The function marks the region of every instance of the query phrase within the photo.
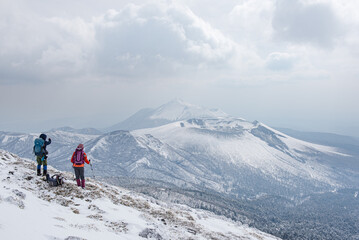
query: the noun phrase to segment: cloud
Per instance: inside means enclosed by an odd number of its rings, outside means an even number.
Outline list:
[[[232,9],[228,16],[229,20],[228,21],[238,34],[237,40],[240,41],[246,40],[254,43],[258,43],[258,41],[269,41],[273,31],[272,29],[271,22],[274,9],[274,5],[273,1],[250,0],[252,1],[242,1],[232,8]]]
[[[277,78],[278,70],[284,79],[291,70],[298,70],[301,62],[307,64],[299,70],[308,69],[307,65],[313,65],[313,69],[324,71],[327,66],[323,64],[322,48],[338,47],[335,43],[342,35],[340,30],[343,16],[347,16],[347,22],[353,22],[354,14],[345,14],[351,9],[340,5],[338,0],[332,5],[320,0],[314,2],[302,0],[254,1],[233,1],[226,7],[215,12],[216,8],[212,8],[211,13],[221,19],[217,29],[196,14],[198,10],[189,8],[175,2],[148,1],[144,4],[128,4],[108,10],[96,10],[87,15],[65,15],[53,10],[51,14],[42,14],[38,8],[42,2],[32,9],[30,5],[23,9],[12,8],[7,11],[2,9],[0,17],[0,83],[14,83],[73,80],[80,79],[95,81],[109,80],[135,82],[157,79],[162,82],[169,80],[213,82],[233,83],[237,84],[270,81]],[[352,31],[350,36],[342,46],[342,52],[349,48],[354,50],[357,45],[357,31]],[[330,6],[340,6],[338,11]],[[51,5],[46,5],[44,9],[49,9]],[[115,6],[112,1],[108,6]]]
[[[292,69],[292,68],[294,64],[294,57],[287,53],[277,52],[272,52],[274,53],[270,53],[267,58],[266,63],[267,68],[274,71],[284,71]]]
[[[298,0],[278,0],[275,9],[272,24],[276,37],[285,41],[302,44],[310,44],[324,48],[332,48],[336,39],[337,39],[344,33],[340,32],[342,28],[341,23],[330,4],[326,3],[316,3],[312,4],[303,2]]]
[[[20,13],[15,9],[0,17],[0,73],[0,83],[13,83],[33,81],[55,81],[83,76],[120,79],[170,78],[175,75],[179,77],[187,76],[199,70],[205,72],[228,67],[232,59],[237,53],[237,45],[231,40],[197,16],[187,7],[176,4],[149,3],[141,5],[129,4],[122,8],[109,10],[105,13],[86,20],[82,17],[68,18],[57,16],[48,17],[40,16],[30,10]]]
[[[149,74],[152,76],[160,73],[175,74],[181,74],[181,72],[206,67],[216,67],[227,64],[236,50],[236,44],[226,37],[219,31],[213,28],[207,23],[196,15],[189,9],[183,6],[175,5],[146,4],[141,6],[133,5],[129,5],[120,11],[110,10],[103,16],[96,21],[96,39],[98,47],[96,53],[97,65],[100,71],[111,74],[117,74],[143,77],[141,73]]]
[[[0,17],[0,21],[4,21],[0,26],[0,83],[13,84],[28,82],[36,82],[56,80],[83,73],[88,67],[92,45],[91,40],[95,34],[91,30],[91,25],[78,18],[74,19],[45,18],[29,12],[24,12],[10,11]]]

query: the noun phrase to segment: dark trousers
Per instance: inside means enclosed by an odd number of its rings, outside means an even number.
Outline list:
[[[84,178],[84,167],[74,167],[75,175],[77,180],[79,179],[83,180]]]

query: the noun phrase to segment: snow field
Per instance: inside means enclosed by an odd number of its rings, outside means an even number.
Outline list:
[[[311,161],[309,156],[304,156],[299,152],[308,153],[319,151],[329,154],[341,154],[336,152],[334,148],[313,144],[295,139],[285,135],[261,123],[250,123],[240,119],[224,120],[216,120],[203,120],[205,126],[201,126],[184,122],[185,127],[180,127],[180,121],[155,128],[137,130],[132,132],[136,137],[142,137],[146,134],[150,134],[167,144],[177,149],[186,149],[189,147],[195,147],[215,158],[232,163],[240,167],[248,167],[261,170],[264,174],[275,177],[280,180],[289,174],[307,179],[312,179],[332,185],[338,185],[332,179],[330,175],[331,171],[315,161]],[[260,125],[278,135],[276,135],[289,149],[280,151],[261,139],[253,135],[250,131]],[[228,136],[221,136],[215,135],[218,129],[223,129],[223,132],[239,128],[238,135],[232,134]],[[306,158],[305,163],[296,159]]]

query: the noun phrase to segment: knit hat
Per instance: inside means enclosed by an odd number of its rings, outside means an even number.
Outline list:
[[[47,135],[43,133],[39,136],[39,137],[43,139],[45,141],[46,141]]]
[[[83,144],[79,144],[77,148],[78,149],[82,150],[84,147],[84,145]]]

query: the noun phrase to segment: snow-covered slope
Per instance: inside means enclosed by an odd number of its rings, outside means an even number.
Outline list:
[[[66,177],[65,184],[60,187],[51,187],[40,177],[35,176],[35,162],[22,159],[11,153],[0,150],[0,210],[1,214],[0,223],[0,239],[25,239],[29,240],[52,239],[151,239],[229,239],[278,239],[252,228],[205,211],[192,209],[182,205],[166,204],[145,196],[139,195],[122,188],[116,187],[87,178],[87,186],[85,190],[78,188],[72,180],[73,174],[66,172],[60,172],[53,168],[49,168],[50,173],[59,173]]]
[[[169,146],[186,159],[189,163],[184,160],[178,160],[189,173],[193,169],[198,169],[203,175],[194,173],[198,181],[202,175],[207,181],[206,186],[215,189],[215,184],[210,184],[211,181],[227,188],[233,194],[244,189],[255,189],[255,191],[274,192],[282,188],[289,188],[298,192],[298,188],[305,190],[324,187],[337,187],[343,184],[341,175],[325,164],[324,159],[333,158],[344,158],[348,156],[340,153],[334,148],[309,143],[292,138],[258,122],[251,123],[242,119],[227,118],[223,119],[193,119],[172,123],[155,128],[138,130],[131,132],[137,139],[152,137],[165,146]],[[164,148],[156,151],[162,154],[170,163],[172,157],[165,157],[170,154]]]
[[[219,118],[228,117],[228,115],[222,111],[218,109],[209,109],[191,104],[179,99],[175,99],[155,109],[143,109],[139,111],[127,119],[122,122],[115,125],[107,129],[108,132],[119,130],[133,130],[138,129],[155,127],[159,126],[176,121],[180,120],[184,120],[194,118]]]
[[[294,174],[298,176],[304,176],[316,179],[330,182],[330,178],[325,176],[326,171],[322,167],[319,172],[312,169],[321,167],[316,162],[311,160],[315,158],[314,154],[320,152],[325,154],[342,155],[333,148],[309,143],[295,139],[280,133],[258,122],[252,123],[237,119],[227,120],[218,120],[206,119],[200,120],[194,119],[189,121],[177,122],[156,128],[139,130],[132,132],[135,136],[144,136],[149,134],[163,142],[177,149],[191,149],[195,148],[200,152],[211,156],[220,162],[224,162],[241,167],[249,166],[256,169],[260,169],[264,174],[268,174],[280,177],[282,172]]]

